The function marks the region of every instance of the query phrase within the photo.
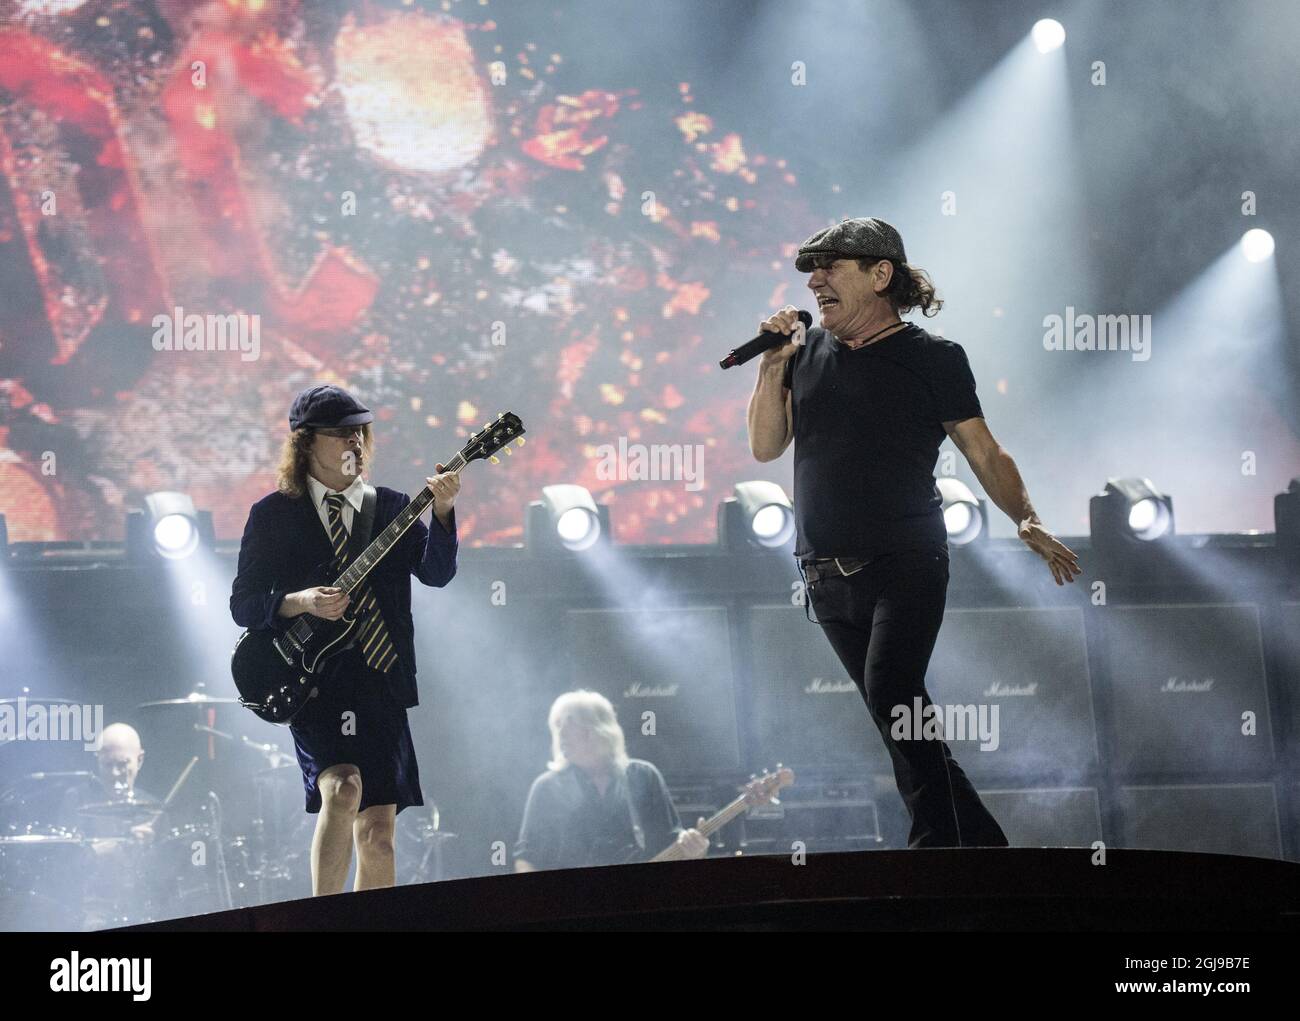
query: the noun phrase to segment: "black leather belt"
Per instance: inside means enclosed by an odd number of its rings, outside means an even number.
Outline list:
[[[833,558],[801,561],[807,582],[811,584],[829,577],[849,576],[863,569],[869,561],[858,558],[841,557]]]

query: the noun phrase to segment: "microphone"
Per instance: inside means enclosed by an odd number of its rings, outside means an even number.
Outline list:
[[[763,331],[756,337],[730,352],[719,364],[722,369],[740,365],[768,350],[780,347],[787,343],[792,335],[777,332]],[[799,321],[806,329],[812,325],[812,315],[805,310],[800,310],[798,314]]]

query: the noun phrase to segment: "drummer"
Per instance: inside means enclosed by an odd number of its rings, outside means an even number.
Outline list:
[[[93,803],[134,801],[139,802],[155,802],[155,798],[135,783],[145,755],[139,733],[127,723],[114,722],[103,730],[100,748],[97,754],[96,777],[81,788],[72,792],[73,810],[79,813],[79,827],[91,837],[109,839],[112,843],[95,847],[100,852],[116,844],[115,838],[132,837],[144,844],[151,842],[155,836],[152,821],[131,822],[129,818],[124,821],[108,816],[92,816],[79,812],[80,808]]]

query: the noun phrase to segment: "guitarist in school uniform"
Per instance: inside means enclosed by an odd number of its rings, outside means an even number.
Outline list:
[[[455,576],[458,544],[453,505],[460,487],[458,474],[440,472],[426,481],[435,498],[431,526],[416,520],[358,591],[356,644],[335,658],[317,694],[289,724],[304,779],[307,813],[318,814],[310,855],[314,895],[342,892],[355,842],[358,855],[355,890],[395,885],[394,832],[397,812],[424,803],[406,710],[418,704],[409,576],[428,586],[443,587]],[[374,456],[373,414],[342,388],[319,384],[300,392],[293,402],[281,457],[277,490],[253,505],[244,531],[230,603],[233,620],[242,627],[285,631],[301,613],[337,621],[349,607],[349,595],[331,586],[306,587],[313,568],[345,549],[355,514],[361,510],[365,488],[362,476]],[[406,494],[377,486],[372,536],[377,536],[410,501]]]
[[[684,857],[703,857],[710,841],[696,829],[683,829],[661,773],[651,762],[627,757],[624,734],[610,702],[597,692],[579,690],[562,694],[553,704],[547,717],[552,737],[552,762],[530,787],[520,834],[514,852],[516,872],[645,861],[675,843]]]

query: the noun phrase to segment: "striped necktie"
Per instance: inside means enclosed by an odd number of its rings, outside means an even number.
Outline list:
[[[369,584],[363,583],[354,591],[355,607],[352,615],[361,622],[356,641],[366,665],[382,673],[387,673],[396,661],[397,655],[381,615],[376,598]],[[342,493],[330,493],[325,496],[329,525],[330,538],[335,555],[342,561],[349,538],[349,532],[343,523],[341,510],[344,500]]]

